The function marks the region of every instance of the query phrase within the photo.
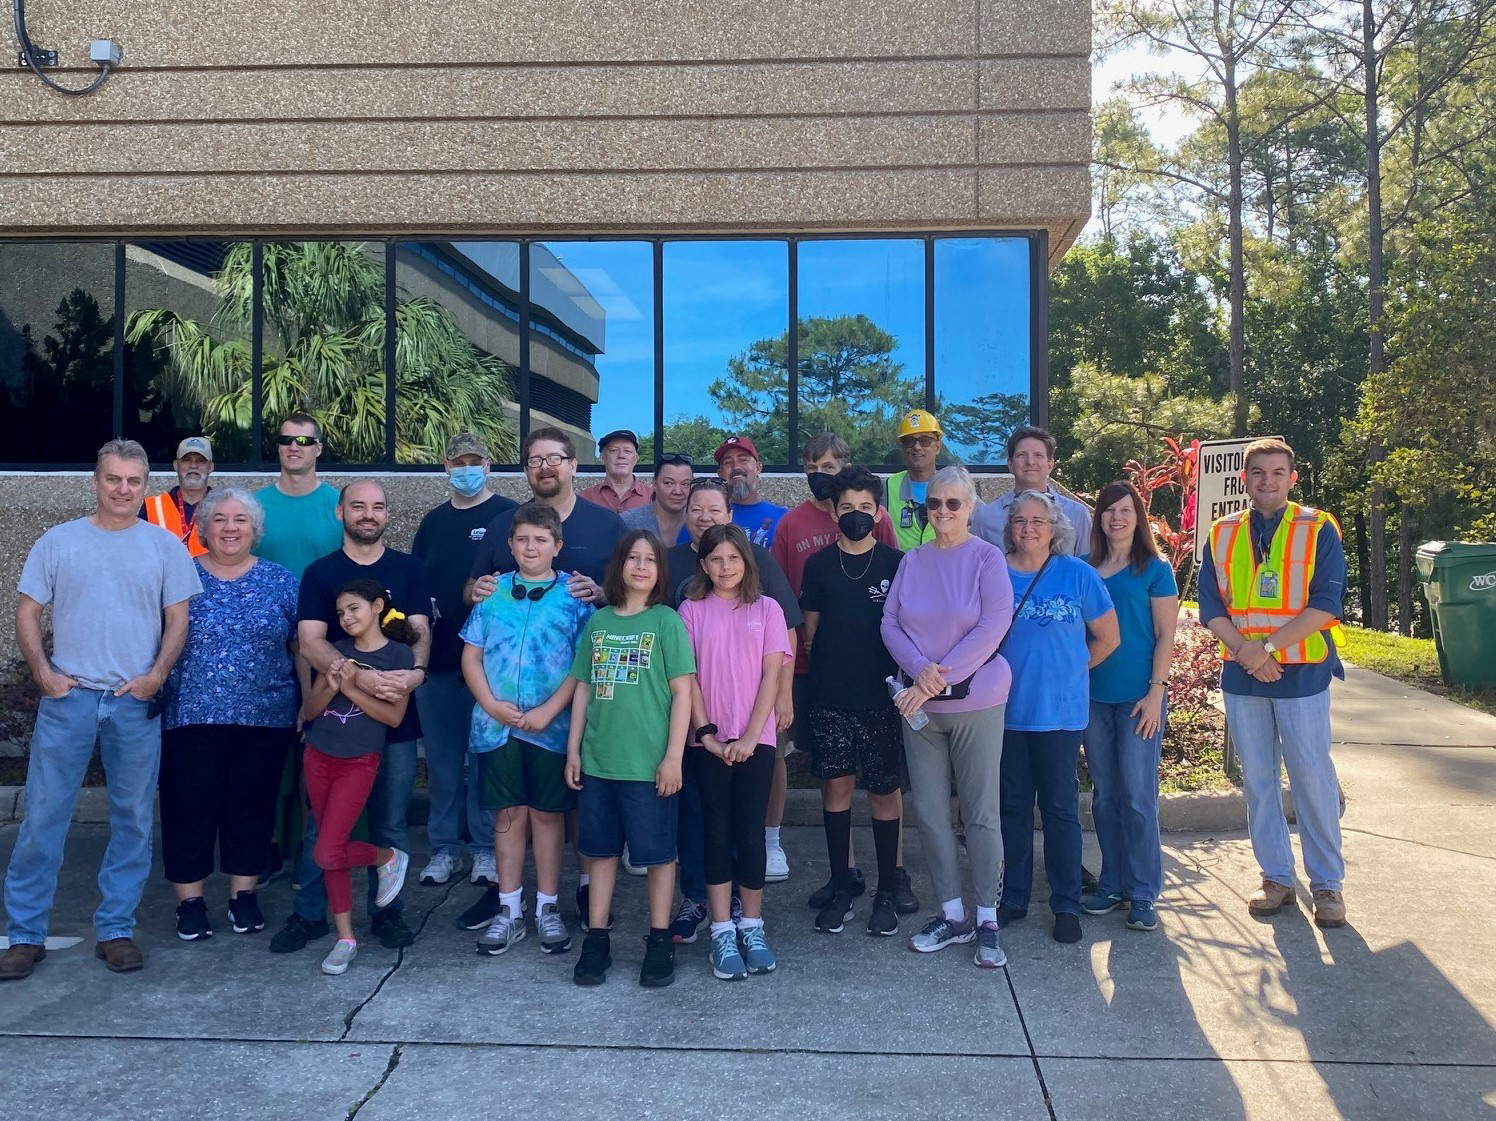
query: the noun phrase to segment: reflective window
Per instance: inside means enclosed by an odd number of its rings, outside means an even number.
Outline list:
[[[879,465],[897,462],[897,422],[902,412],[925,405],[924,322],[924,244],[921,240],[807,240],[798,245],[798,439],[801,449],[808,438],[822,431],[833,431],[848,441],[855,463]],[[799,463],[799,448],[790,460]]]
[[[1007,433],[1027,422],[1030,384],[1029,240],[1021,237],[999,238],[945,238],[935,241],[935,362],[936,410],[945,432],[945,451],[966,462],[978,464],[1004,463]]]

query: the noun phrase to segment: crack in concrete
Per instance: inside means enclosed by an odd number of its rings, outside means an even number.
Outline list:
[[[1407,838],[1383,834],[1364,829],[1342,825],[1342,831],[1394,842],[1398,842],[1421,848],[1425,848],[1478,859],[1496,861],[1496,856],[1474,852]]]
[[[361,1110],[374,1096],[378,1094],[392,1075],[399,1064],[402,1053],[403,1044],[396,1044],[393,1048],[387,1065],[376,1083],[359,1101],[355,1103],[346,1115],[345,1121],[352,1121]]]
[[[372,991],[346,1014],[343,1021],[344,1029],[339,1038],[339,1042],[345,1041],[351,1032],[355,1020],[359,1013],[377,997],[384,986],[404,964],[408,947],[402,947],[397,953],[396,960],[380,979]],[[414,938],[418,938],[434,914],[446,903],[456,886],[461,880],[461,876],[454,876],[448,883],[440,898],[423,914],[414,932]]]
[[[1034,1069],[1045,1106],[1051,1121],[1057,1121],[1053,1100],[1047,1085],[1039,1058],[1018,997],[1010,969],[1004,965],[1003,972],[1028,1050],[1030,1060]]]

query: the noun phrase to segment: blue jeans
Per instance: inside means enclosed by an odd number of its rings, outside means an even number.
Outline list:
[[[1263,878],[1288,886],[1294,884],[1294,860],[1280,792],[1280,771],[1287,769],[1297,817],[1305,867],[1312,890],[1342,890],[1344,873],[1339,816],[1340,808],[1338,779],[1331,757],[1330,698],[1328,690],[1303,698],[1270,698],[1224,694],[1228,725],[1241,762],[1251,841]]]
[[[683,898],[705,905],[707,897],[705,871],[705,830],[700,788],[694,768],[683,765],[683,780],[678,803],[677,826],[677,849],[679,885]],[[687,748],[688,752],[705,749]]]
[[[1078,760],[1083,730],[1028,731],[1008,730],[1004,732],[1001,771],[1001,826],[1005,864],[1001,905],[1027,911],[1031,897],[1033,869],[1033,811],[1037,799],[1042,821],[1044,865],[1051,892],[1049,904],[1052,912],[1080,914],[1082,839],[1079,817]]]
[[[413,740],[400,743],[385,743],[379,769],[366,809],[370,840],[374,845],[409,852],[407,814],[413,791],[417,759],[417,743]],[[294,911],[309,922],[323,921],[327,914],[327,896],[321,870],[313,856],[319,829],[314,815],[307,814],[298,866],[299,889],[293,902]],[[377,873],[370,867],[368,876],[367,909],[370,916],[380,911],[375,902],[377,894]],[[399,911],[403,905],[398,897],[383,911]]]
[[[1085,733],[1084,750],[1093,786],[1093,816],[1102,859],[1098,890],[1104,894],[1120,894],[1134,901],[1155,902],[1162,888],[1162,866],[1158,814],[1158,777],[1163,727],[1167,714],[1165,701],[1157,733],[1145,740],[1136,733],[1137,719],[1129,715],[1136,702],[1102,703],[1090,703],[1090,723]]]
[[[434,674],[415,694],[423,735],[430,806],[427,828],[430,854],[446,853],[457,858],[466,846],[472,853],[493,852],[495,812],[483,810],[480,804],[481,770],[476,757],[469,754],[468,748],[472,713],[475,703],[460,672]],[[470,842],[464,846],[463,834],[467,834]]]
[[[93,916],[98,941],[133,937],[137,910],[151,866],[153,813],[161,750],[160,718],[147,715],[149,703],[103,691],[76,687],[62,697],[40,699],[29,755],[25,814],[3,888],[11,944],[44,944],[64,851],[64,844],[95,742],[100,746],[110,804],[110,836],[97,880],[103,900]]]

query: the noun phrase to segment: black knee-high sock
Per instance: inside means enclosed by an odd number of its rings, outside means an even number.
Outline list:
[[[897,853],[900,822],[899,818],[887,819],[873,818],[872,827],[878,870],[878,892],[894,892],[897,887],[896,869],[897,865]]]
[[[850,851],[851,809],[841,811],[822,810],[832,882],[838,884],[846,884],[850,879]]]

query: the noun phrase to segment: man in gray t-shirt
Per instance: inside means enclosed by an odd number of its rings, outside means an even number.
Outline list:
[[[136,516],[150,475],[146,453],[135,441],[114,440],[101,449],[92,483],[98,504],[95,514],[47,530],[29,553],[20,578],[16,622],[17,643],[42,694],[29,753],[25,816],[10,863],[4,889],[10,947],[0,959],[0,980],[24,979],[45,955],[48,920],[72,812],[96,741],[99,745],[110,793],[110,838],[98,879],[103,899],[95,914],[96,954],[115,973],[141,969],[145,959],[132,940],[135,917],[151,862],[153,805],[160,755],[159,693],[186,640],[189,598],[202,590],[197,567],[181,540]],[[41,620],[47,605],[52,607],[53,647],[50,659],[43,644]]]

